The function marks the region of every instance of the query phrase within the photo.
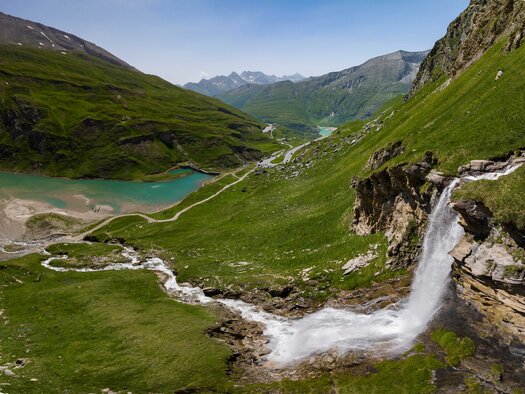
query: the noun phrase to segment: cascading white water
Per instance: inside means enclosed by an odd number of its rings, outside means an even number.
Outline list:
[[[352,350],[366,350],[374,348],[390,351],[400,351],[406,349],[418,335],[423,331],[438,307],[448,282],[452,259],[448,254],[463,234],[463,230],[458,223],[455,215],[448,205],[451,192],[459,181],[455,180],[443,192],[429,219],[424,241],[422,255],[415,276],[410,297],[396,309],[391,307],[368,314],[356,313],[349,310],[326,308],[297,320],[276,319],[244,305],[240,305],[235,301],[228,301],[229,306],[238,310],[247,319],[261,322],[266,325],[265,333],[270,339],[269,345],[272,351],[268,356],[268,361],[275,365],[285,365],[302,359],[312,354],[332,350],[336,350],[342,353]]]
[[[270,314],[261,310],[257,307],[239,300],[221,299],[215,300],[206,296],[201,289],[188,286],[179,286],[174,275],[161,259],[151,258],[142,263],[131,249],[125,247],[123,255],[129,259],[130,263],[111,264],[100,269],[86,268],[77,269],[52,266],[51,261],[61,259],[53,256],[42,263],[45,267],[58,271],[72,271],[89,272],[107,270],[132,269],[148,269],[163,273],[167,278],[163,285],[168,293],[176,294],[184,300],[205,303],[216,301],[240,313],[245,319],[260,323],[264,326],[264,335],[268,337],[271,351],[266,358],[272,366],[280,367],[300,360],[311,355],[332,350],[342,353],[352,350],[374,350],[400,352],[408,348],[414,340],[425,328],[438,309],[448,282],[452,259],[448,254],[458,242],[463,232],[452,209],[448,205],[451,193],[460,180],[456,178],[442,193],[430,216],[424,239],[422,254],[416,271],[411,293],[407,300],[399,305],[394,305],[370,314],[357,313],[343,309],[326,308],[299,319],[290,319]],[[465,180],[496,179],[515,170],[519,166],[513,166],[502,172],[466,177]]]

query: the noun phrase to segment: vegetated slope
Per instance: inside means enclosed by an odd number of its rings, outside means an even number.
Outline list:
[[[217,96],[247,84],[269,84],[282,81],[286,81],[297,82],[304,79],[304,77],[298,73],[288,76],[287,75],[280,77],[273,75],[268,75],[258,71],[245,71],[240,74],[233,72],[227,76],[221,75],[208,79],[201,79],[201,81],[197,83],[187,83],[182,87],[210,96]]]
[[[280,145],[261,132],[264,125],[241,112],[217,100],[174,86],[160,78],[111,64],[76,51],[64,53],[3,44],[0,48],[0,168],[7,170],[25,171],[72,177],[136,178],[146,174],[159,173],[178,163],[187,162],[207,170],[219,170],[235,167],[247,161],[260,159],[265,153],[278,149]]]
[[[115,223],[110,228],[101,230],[98,235],[121,237],[138,246],[166,250],[175,257],[175,267],[183,279],[219,287],[231,285],[247,288],[259,288],[292,281],[296,286],[308,289],[309,285],[302,280],[301,270],[312,268],[307,274],[310,279],[330,284],[335,288],[352,288],[390,277],[393,273],[384,267],[384,254],[380,252],[374,263],[345,277],[340,267],[347,261],[366,251],[374,243],[385,244],[380,234],[363,237],[349,231],[353,215],[355,192],[350,186],[352,177],[367,177],[372,171],[365,165],[372,153],[401,140],[403,152],[376,170],[421,160],[429,150],[439,160],[436,168],[449,174],[455,174],[459,166],[473,159],[503,156],[525,145],[525,113],[521,110],[525,99],[525,79],[522,65],[525,60],[525,48],[519,48],[507,53],[502,52],[507,42],[502,39],[461,75],[447,85],[445,77],[427,84],[405,103],[401,100],[380,115],[377,121],[365,127],[363,122],[353,122],[339,128],[337,133],[302,150],[290,164],[268,169],[266,174],[248,177],[246,181],[229,189],[217,198],[186,213],[173,223],[147,225],[143,223],[127,226]],[[261,274],[254,278],[252,270],[236,270],[231,264],[238,261],[246,261]],[[496,81],[495,76],[499,68],[505,69],[503,77]]]
[[[110,63],[132,69],[132,67],[122,60],[105,50],[92,43],[74,35],[42,24],[8,15],[0,12],[0,43],[17,45],[25,47],[38,48],[62,52],[74,51],[88,54]]]
[[[218,96],[222,100],[267,122],[276,123],[299,130],[312,130],[316,125],[327,126],[337,126],[349,120],[366,118],[394,97],[408,92],[416,75],[419,65],[428,52],[412,52],[398,51],[394,53],[372,59],[359,66],[317,77],[313,77],[296,83],[284,82],[268,85],[245,85],[224,94]]]

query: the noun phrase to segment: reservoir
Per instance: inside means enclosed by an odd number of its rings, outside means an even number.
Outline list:
[[[326,137],[332,134],[336,129],[335,127],[319,127],[318,125],[318,129],[319,133],[322,137]]]
[[[102,206],[116,214],[142,208],[146,210],[168,206],[180,200],[200,187],[202,183],[212,178],[213,176],[188,169],[178,169],[169,172],[180,177],[171,180],[156,182],[144,182],[134,181],[70,179],[58,178],[35,175],[0,172],[0,200],[9,200],[13,199],[37,201],[48,204],[55,208],[70,210],[94,210]]]

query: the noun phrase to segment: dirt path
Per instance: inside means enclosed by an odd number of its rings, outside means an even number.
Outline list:
[[[241,182],[250,174],[254,171],[256,167],[254,167],[239,178],[235,181],[226,185],[218,191],[212,195],[204,199],[194,203],[185,208],[178,212],[172,217],[167,219],[155,219],[151,217],[141,213],[132,213],[113,216],[103,221],[96,226],[92,228],[85,232],[70,238],[75,241],[82,240],[86,236],[96,231],[110,223],[112,221],[118,218],[129,217],[140,217],[144,219],[149,223],[160,223],[173,222],[179,219],[182,214],[190,210],[196,206],[200,205],[216,197],[222,193],[229,188]]]

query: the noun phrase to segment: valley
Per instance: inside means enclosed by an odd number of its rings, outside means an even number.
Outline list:
[[[522,393],[525,376],[525,202],[524,59],[525,5],[517,1],[473,0],[429,52],[395,52],[342,71],[305,79],[299,74],[281,77],[251,72],[221,76],[188,86],[216,98],[203,96],[140,72],[99,47],[94,55],[83,51],[88,42],[79,38],[63,55],[64,32],[41,25],[47,36],[57,35],[60,51],[33,47],[35,22],[9,19],[22,45],[5,42],[11,30],[0,34],[0,359],[1,393],[86,392],[120,393],[163,392],[190,393]]]

